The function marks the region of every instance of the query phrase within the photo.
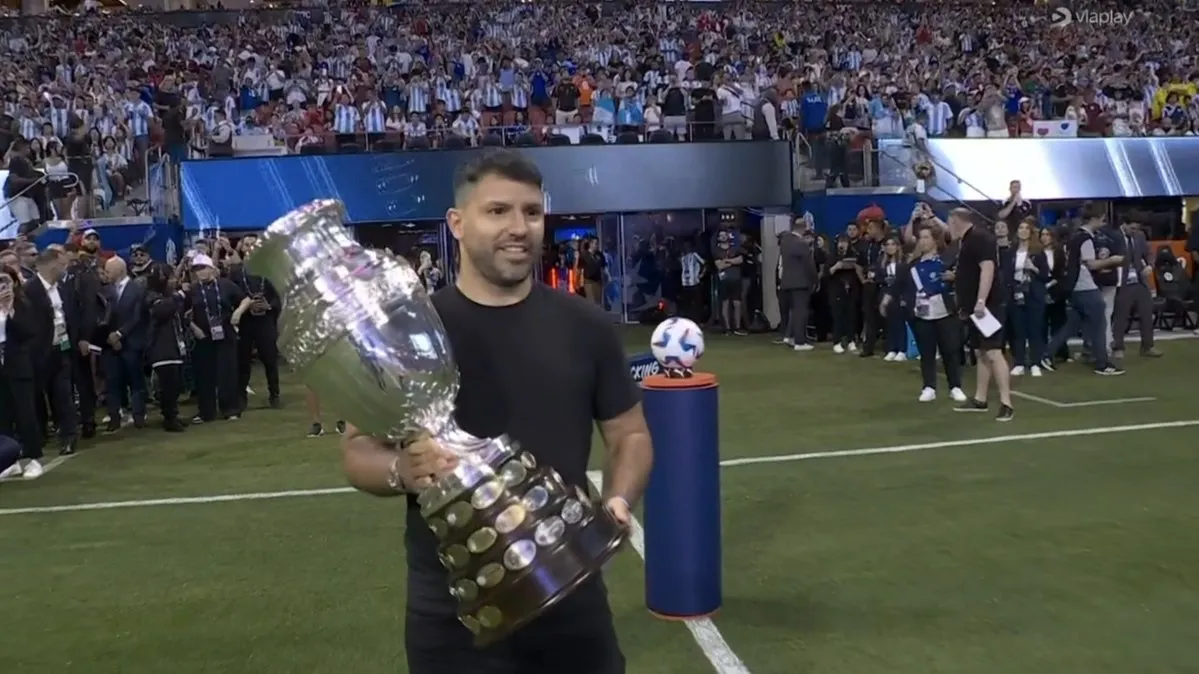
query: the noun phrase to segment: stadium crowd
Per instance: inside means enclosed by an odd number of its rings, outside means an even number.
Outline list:
[[[174,157],[232,154],[239,136],[263,136],[289,151],[346,146],[362,149],[544,141],[547,130],[556,128],[574,140],[589,132],[608,139],[660,133],[658,140],[770,137],[799,133],[819,145],[830,131],[885,137],[914,134],[1002,137],[1032,135],[1038,120],[1070,120],[1080,135],[1188,134],[1195,126],[1199,77],[1189,45],[1196,28],[1179,17],[1176,2],[1135,3],[1118,27],[1085,20],[1062,26],[1045,6],[1021,2],[974,4],[912,3],[529,3],[525,2],[403,3],[389,7],[349,6],[197,14],[197,21],[171,21],[162,14],[123,13],[9,21],[0,36],[0,84],[5,95],[1,133],[29,140],[36,158],[53,156],[75,123],[81,123],[107,178],[116,174],[117,193],[151,143],[162,143]]]

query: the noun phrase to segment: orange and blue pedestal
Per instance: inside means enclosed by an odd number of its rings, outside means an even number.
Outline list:
[[[649,610],[657,616],[670,619],[700,618],[714,613],[722,604],[722,568],[720,471],[717,378],[709,373],[695,373],[691,378],[675,379],[656,374],[641,381],[644,409],[654,446],[654,465],[644,500],[646,602]]]

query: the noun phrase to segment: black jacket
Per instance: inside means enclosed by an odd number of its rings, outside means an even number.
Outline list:
[[[165,295],[152,291],[148,291],[146,297],[149,319],[148,334],[146,350],[146,359],[151,365],[169,363],[181,364],[184,355],[182,315],[185,309],[186,298],[181,292]]]
[[[146,287],[130,277],[123,293],[117,297],[117,284],[110,284],[104,287],[102,293],[107,302],[106,316],[102,321],[105,338],[100,346],[106,350],[110,348],[107,341],[107,334],[114,332],[121,332],[121,344],[124,349],[144,350],[147,342],[148,322],[146,307]]]
[[[1016,283],[1016,270],[1017,247],[1013,246],[1001,250],[1001,267],[1010,269],[1011,281],[1008,287],[1007,297],[1011,303],[1015,303],[1017,293],[1024,292],[1024,302],[1046,302],[1048,298],[1047,284],[1050,280],[1051,274],[1046,252],[1030,254],[1029,258],[1036,268],[1035,273],[1025,269],[1024,284]]]
[[[32,318],[34,331],[33,346],[35,356],[40,361],[48,357],[55,346],[52,342],[54,335],[54,312],[51,298],[40,277],[36,276],[24,284],[23,291]],[[58,283],[59,296],[62,303],[68,341],[73,349],[84,337],[78,313],[78,306],[70,283]]]
[[[34,352],[33,345],[36,332],[34,317],[25,298],[18,296],[13,300],[13,313],[8,319],[5,325],[5,342],[3,346],[3,362],[0,366],[0,375],[9,379],[32,380],[34,376],[33,356]]]

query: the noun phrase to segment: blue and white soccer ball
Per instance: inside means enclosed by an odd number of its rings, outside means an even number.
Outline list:
[[[688,319],[675,317],[665,320],[656,327],[651,338],[651,351],[668,376],[687,375],[704,352],[704,339],[702,331],[696,323]]]

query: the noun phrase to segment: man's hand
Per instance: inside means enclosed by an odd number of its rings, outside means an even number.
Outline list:
[[[430,436],[425,436],[400,450],[393,465],[403,487],[410,490],[422,490],[429,487],[437,480],[451,472],[457,466],[458,456],[442,448]]]
[[[196,339],[205,339],[206,336],[202,329],[195,324],[196,323],[191,323],[190,325],[192,333]]]
[[[986,314],[987,310],[985,303],[981,300],[980,300],[975,304],[973,313],[975,317],[982,319]]]
[[[955,272],[951,271],[946,271],[941,274],[941,279],[948,282],[953,282],[956,277]]]
[[[121,336],[119,332],[113,332],[108,335],[107,340],[108,344],[115,349],[119,348]]]
[[[620,525],[627,527],[631,524],[632,514],[628,502],[623,497],[617,496],[608,498],[603,505]]]
[[[80,355],[85,356],[89,356],[91,348],[91,344],[86,340],[81,340],[78,344],[78,348]]]

